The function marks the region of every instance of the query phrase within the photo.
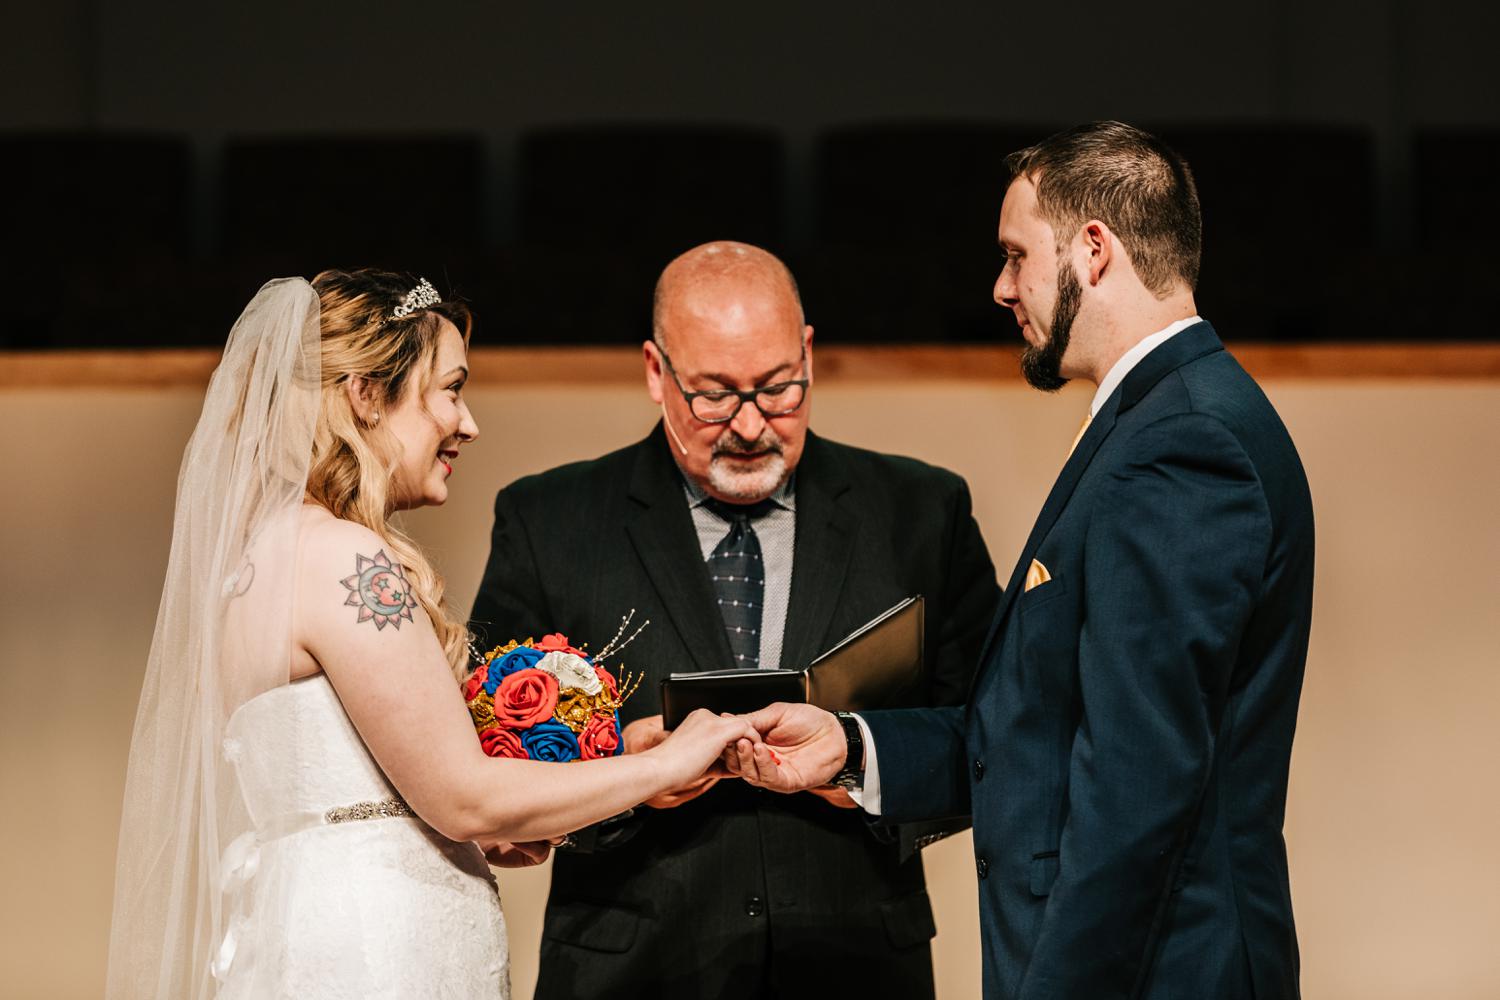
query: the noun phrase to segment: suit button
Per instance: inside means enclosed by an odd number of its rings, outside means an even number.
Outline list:
[[[978,857],[976,864],[977,874],[979,879],[983,880],[987,878],[988,870],[988,864],[986,858]]]
[[[745,904],[745,911],[748,916],[755,917],[761,916],[765,912],[765,907],[763,899],[757,896],[751,896],[746,899]]]
[[[975,781],[982,781],[985,773],[985,766],[982,759],[975,759],[973,763],[973,772]]]

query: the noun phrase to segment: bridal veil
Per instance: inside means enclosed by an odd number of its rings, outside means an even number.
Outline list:
[[[232,941],[226,939],[231,916],[225,901],[235,880],[249,877],[234,847],[254,834],[224,745],[226,724],[239,705],[288,681],[291,660],[293,580],[298,528],[320,399],[319,297],[305,280],[273,280],[260,290],[233,327],[181,466],[169,563],[130,751],[118,853],[106,996],[112,999],[212,997],[215,961]]]

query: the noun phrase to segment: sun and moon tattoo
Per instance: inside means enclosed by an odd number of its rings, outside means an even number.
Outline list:
[[[413,621],[412,610],[418,603],[399,563],[392,561],[382,548],[373,558],[356,553],[356,573],[343,579],[341,583],[350,592],[344,605],[359,608],[357,622],[373,621],[380,631],[388,624],[399,630],[402,620]]]

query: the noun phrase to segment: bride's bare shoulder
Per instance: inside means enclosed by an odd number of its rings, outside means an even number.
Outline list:
[[[378,534],[365,526],[314,510],[303,513],[296,599],[296,640],[299,647],[337,682],[359,672],[340,668],[392,659],[402,662],[442,650],[435,647],[432,627],[396,554]]]
[[[308,503],[278,513],[255,532],[245,553],[246,562],[255,565],[257,573],[268,578],[288,580],[291,576],[305,577],[310,562],[315,569],[331,559],[341,562],[352,561],[351,553],[361,548],[378,547],[383,543],[373,531],[355,522],[339,519],[321,506]]]
[[[355,522],[343,520],[318,507],[303,513],[298,574],[298,595],[304,624],[323,631],[346,618],[349,605],[360,609],[356,623],[376,619],[383,627],[389,618],[412,622],[421,613],[398,556],[376,532]]]
[[[306,503],[301,512],[301,544],[303,564],[332,559],[346,562],[350,557],[350,553],[384,545],[379,536],[366,526],[337,517],[321,506]]]

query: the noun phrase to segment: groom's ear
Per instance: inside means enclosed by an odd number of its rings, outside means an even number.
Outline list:
[[[371,425],[378,421],[378,396],[376,384],[362,376],[354,375],[348,377],[345,382],[345,387],[351,407],[357,419],[365,425]]]
[[[1090,286],[1096,286],[1114,263],[1114,255],[1119,246],[1113,233],[1106,224],[1099,220],[1094,219],[1089,221],[1080,229],[1080,240],[1085,254],[1084,266]]]

